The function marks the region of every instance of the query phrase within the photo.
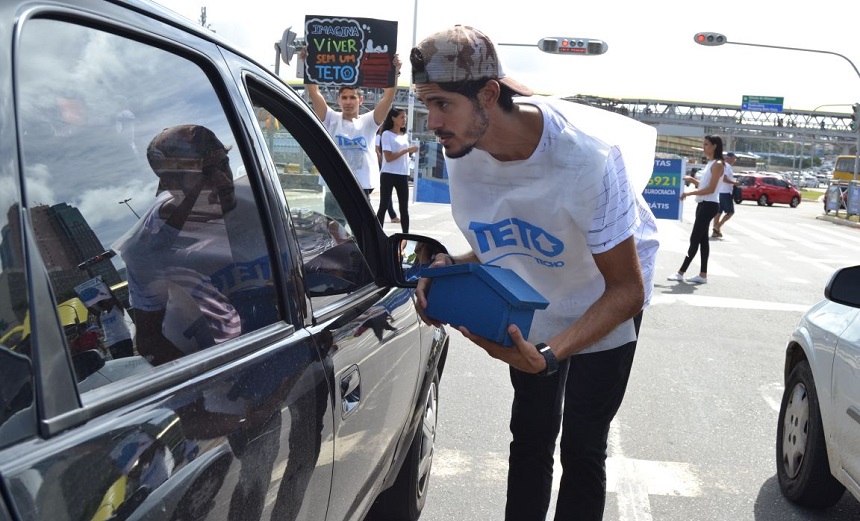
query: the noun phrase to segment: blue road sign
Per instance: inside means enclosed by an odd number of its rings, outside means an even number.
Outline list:
[[[783,107],[784,97],[771,97],[759,96],[743,95],[742,100],[741,109],[747,111],[770,112],[779,113],[783,112]]]

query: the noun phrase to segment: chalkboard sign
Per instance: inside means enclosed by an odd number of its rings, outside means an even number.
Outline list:
[[[331,17],[308,15],[305,20],[305,35],[307,54],[305,61],[305,83],[329,84],[381,88],[396,85],[395,70],[392,62],[397,43],[397,22],[363,18]]]

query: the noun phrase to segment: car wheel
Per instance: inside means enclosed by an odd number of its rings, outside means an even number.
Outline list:
[[[767,195],[763,194],[761,195],[760,195],[757,201],[758,205],[760,206],[764,206],[768,204],[768,199]]]
[[[414,437],[406,458],[394,484],[377,498],[372,511],[367,519],[381,519],[401,521],[417,521],[426,502],[434,451],[438,411],[438,392],[439,378],[437,372],[425,396],[423,417]]]
[[[843,496],[844,488],[833,476],[830,471],[818,400],[811,369],[807,361],[798,364],[791,372],[786,385],[779,414],[776,442],[777,475],[780,488],[786,498],[798,504],[811,507],[826,507],[834,505]]]
[[[790,207],[795,208],[799,205],[800,201],[799,197],[795,196],[794,196],[789,203]]]

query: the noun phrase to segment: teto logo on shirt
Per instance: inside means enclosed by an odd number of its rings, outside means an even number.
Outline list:
[[[367,149],[367,142],[364,137],[360,136],[353,139],[347,136],[341,135],[336,135],[337,144],[340,149],[349,149],[351,148],[365,150]]]
[[[560,255],[564,249],[564,243],[538,226],[516,218],[511,218],[492,223],[471,222],[468,228],[474,232],[481,254],[494,249],[513,247],[527,251],[514,251],[506,253],[485,262],[490,263],[511,255],[523,255],[532,257],[536,262],[544,266],[556,268],[564,266],[564,261],[552,261],[551,258]]]

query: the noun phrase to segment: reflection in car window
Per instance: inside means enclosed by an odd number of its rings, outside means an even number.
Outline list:
[[[266,142],[277,172],[279,181],[289,207],[291,217],[301,250],[306,287],[315,309],[319,308],[369,283],[372,278],[366,262],[357,245],[340,205],[321,177],[320,173],[300,143],[289,130],[289,122],[275,116],[266,107],[262,97],[256,97],[252,94],[256,118]]]
[[[20,50],[20,97],[25,184],[32,229],[51,280],[80,386],[84,391],[231,339],[279,320],[272,270],[258,210],[236,141],[209,78],[197,65],[170,53],[126,38],[85,27],[49,20],[32,20],[23,29]],[[87,365],[75,363],[86,352]]]
[[[20,203],[17,198],[17,192],[11,170],[0,170],[0,242],[0,448],[26,437],[35,435],[34,380],[30,352],[30,330],[27,293],[19,218]]]

